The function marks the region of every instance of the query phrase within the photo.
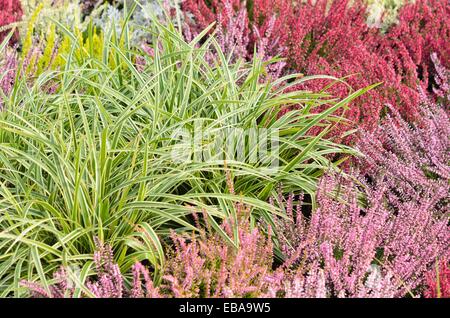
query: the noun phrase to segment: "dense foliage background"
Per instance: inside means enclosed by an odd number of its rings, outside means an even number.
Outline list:
[[[450,173],[450,129],[448,113],[450,102],[450,6],[447,0],[394,1],[304,0],[65,1],[0,0],[0,296],[7,297],[191,297],[450,297],[448,204]],[[174,161],[179,131],[195,132],[199,126],[211,138],[225,129],[278,131],[277,169],[267,173],[267,162],[250,160],[258,147],[249,143],[240,148],[244,157],[210,161]],[[200,150],[210,151],[206,142]]]

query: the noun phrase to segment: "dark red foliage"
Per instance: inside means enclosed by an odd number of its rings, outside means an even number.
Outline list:
[[[208,7],[204,0],[187,0],[182,3],[182,7],[185,12],[188,12],[194,16],[195,21],[191,21],[190,27],[193,32],[197,32],[200,31],[216,20],[216,14],[212,10],[217,11],[220,7],[220,2],[213,0],[212,3],[212,8]]]
[[[350,7],[347,0],[336,0],[328,7],[326,0],[319,0],[314,3],[310,1],[297,7],[296,12],[290,19],[291,31],[288,43],[288,64],[291,69],[306,75],[324,74],[346,79],[344,83],[337,83],[327,88],[333,82],[325,80],[310,81],[307,86],[298,88],[305,88],[315,91],[319,91],[325,88],[334,96],[345,97],[354,89],[362,88],[375,83],[382,82],[382,86],[370,91],[362,97],[355,100],[349,109],[345,111],[345,118],[349,119],[355,125],[341,124],[334,129],[334,134],[339,136],[347,130],[358,127],[371,130],[377,125],[383,106],[387,103],[399,105],[406,102],[416,106],[416,100],[411,101],[409,94],[407,98],[399,98],[399,92],[414,92],[416,88],[410,89],[402,86],[400,79],[391,65],[379,56],[376,51],[371,49],[373,41],[381,41],[378,29],[370,28],[366,23],[366,6],[361,2],[357,1]],[[414,113],[416,109],[409,111]]]
[[[436,269],[430,271],[427,276],[428,290],[425,291],[425,297],[430,298],[450,298],[450,270],[448,261],[443,260],[439,264]]]
[[[197,29],[193,29],[194,34],[214,21],[223,25],[223,19],[219,19],[226,3],[230,2],[236,12],[245,8],[248,12],[248,19],[240,23],[248,23],[249,37],[247,57],[251,58],[255,45],[259,48],[258,40],[265,36],[266,45],[264,54],[271,57],[280,54],[287,59],[283,73],[299,72],[305,75],[325,74],[345,79],[345,83],[334,83],[327,79],[311,81],[299,88],[317,91],[325,89],[334,96],[342,98],[352,91],[381,81],[380,86],[354,101],[344,116],[352,121],[353,125],[341,124],[334,129],[334,135],[338,136],[353,128],[372,130],[377,126],[385,105],[390,104],[409,120],[417,120],[419,99],[418,85],[432,93],[434,71],[430,56],[434,51],[445,68],[450,64],[450,7],[447,0],[419,0],[405,6],[399,13],[399,22],[383,33],[380,29],[369,26],[366,22],[367,14],[366,4],[361,0],[352,1],[346,0],[311,0],[294,2],[290,0],[258,0],[248,1],[230,0],[222,1],[186,0],[182,9],[193,16]]]
[[[385,43],[388,47],[384,46],[380,51],[385,59],[390,61],[395,65],[397,73],[402,76],[403,80],[410,85],[417,84],[418,80],[428,86],[430,79],[432,81],[433,65],[430,55],[435,52],[445,68],[450,68],[450,3],[446,0],[417,0],[412,4],[407,4],[401,10],[398,17],[399,23],[393,26],[387,33]]]
[[[5,26],[18,21],[21,20],[23,13],[20,1],[18,0],[0,0],[0,29]],[[8,29],[0,33],[0,42],[3,41],[4,37],[12,30]],[[17,41],[18,37],[18,32],[16,31],[11,39],[11,43]]]

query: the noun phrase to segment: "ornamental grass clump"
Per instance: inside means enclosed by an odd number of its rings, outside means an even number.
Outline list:
[[[96,248],[93,236],[110,245],[115,254],[115,261],[123,271],[128,271],[136,261],[146,260],[154,267],[156,279],[160,279],[165,259],[160,240],[169,238],[171,228],[174,232],[197,231],[190,217],[192,207],[205,212],[213,229],[236,248],[239,244],[237,236],[231,237],[219,227],[220,221],[236,212],[234,204],[241,201],[250,208],[252,221],[261,218],[272,224],[274,213],[267,200],[274,193],[277,182],[283,182],[287,191],[301,191],[314,195],[317,180],[326,168],[339,166],[341,161],[330,161],[330,154],[342,154],[342,158],[354,153],[353,149],[323,139],[310,133],[315,126],[340,120],[334,113],[371,88],[361,89],[341,100],[330,99],[326,94],[303,91],[286,92],[291,77],[281,78],[273,83],[261,80],[264,75],[264,64],[256,58],[252,63],[228,61],[213,36],[200,43],[207,31],[187,43],[171,23],[165,25],[153,19],[149,55],[131,44],[132,27],[125,21],[119,36],[112,30],[103,33],[91,26],[84,34],[57,24],[57,32],[64,34],[64,40],[58,48],[58,67],[42,67],[42,73],[34,73],[33,80],[26,76],[18,76],[0,114],[0,295],[22,295],[18,287],[20,279],[43,281],[59,268],[59,263],[79,265],[85,273],[90,271],[88,260]],[[222,144],[215,148],[214,136],[245,136],[249,132],[261,132],[262,141],[272,140],[274,146],[259,150],[258,145],[244,140],[231,144],[231,152]],[[294,104],[305,106],[280,118],[277,109]],[[224,166],[229,168],[234,184],[234,195],[227,190]],[[219,53],[214,63],[205,60],[205,55],[213,50]],[[329,104],[327,111],[318,114],[311,110],[324,104]],[[308,81],[315,77],[306,77],[297,81]]]
[[[171,233],[171,243],[167,248],[168,259],[163,271],[161,283],[157,288],[154,284],[155,277],[150,273],[149,269],[138,262],[131,267],[132,282],[127,285],[127,277],[120,272],[118,265],[114,262],[111,247],[96,240],[97,249],[94,255],[94,279],[88,279],[84,286],[72,276],[62,267],[54,274],[54,282],[45,288],[42,284],[22,280],[21,285],[35,297],[57,298],[78,296],[85,297],[108,298],[148,298],[171,297],[181,298],[240,297],[254,297],[263,296],[270,282],[269,275],[272,271],[272,244],[270,235],[266,237],[260,229],[250,227],[250,210],[239,203],[237,207],[238,219],[236,226],[232,226],[233,219],[225,220],[220,226],[229,236],[238,235],[240,245],[238,249],[229,244],[224,238],[213,231],[205,214],[204,224],[200,224],[199,216],[194,213],[199,235]]]

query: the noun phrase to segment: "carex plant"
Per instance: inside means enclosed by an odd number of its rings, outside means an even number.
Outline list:
[[[0,114],[0,296],[22,296],[19,280],[40,281],[48,288],[49,278],[61,264],[68,267],[79,266],[78,277],[81,285],[93,272],[92,256],[95,249],[94,237],[112,246],[118,266],[125,272],[137,261],[145,261],[154,269],[157,284],[164,264],[164,242],[170,232],[196,231],[191,215],[195,212],[202,212],[207,216],[209,224],[232,245],[239,247],[238,235],[228,236],[219,225],[222,218],[236,218],[236,203],[243,203],[251,209],[252,223],[262,220],[271,225],[274,215],[283,212],[268,203],[270,197],[278,195],[279,183],[285,193],[305,193],[314,196],[317,180],[325,169],[336,168],[345,157],[355,153],[351,149],[321,137],[341,119],[333,114],[371,87],[356,91],[342,100],[332,99],[323,92],[292,91],[299,82],[317,79],[293,74],[274,81],[265,80],[265,64],[256,58],[250,64],[240,61],[231,63],[207,29],[189,43],[184,39],[181,32],[169,22],[154,21],[148,30],[151,55],[132,45],[130,39],[132,30],[127,18],[123,20],[121,30],[102,31],[90,26],[82,33],[54,21],[60,33],[64,34],[66,51],[59,56],[59,66],[36,75],[32,80],[19,69],[13,89]],[[268,173],[265,160],[249,160],[260,145],[243,140],[237,149],[243,156],[222,156],[215,160],[196,160],[197,147],[182,147],[184,160],[175,160],[174,156],[186,140],[178,136],[191,132],[194,140],[198,127],[208,137],[195,144],[203,150],[208,146],[209,138],[224,129],[241,132],[254,131],[271,131],[276,145],[269,161],[278,163]],[[278,110],[297,104],[294,110],[280,116]],[[321,125],[321,134],[312,135],[310,129]],[[316,114],[313,108],[328,105],[325,111]],[[226,149],[219,144],[218,149],[223,154]]]

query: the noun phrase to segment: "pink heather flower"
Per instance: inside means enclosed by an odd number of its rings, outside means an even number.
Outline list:
[[[236,250],[227,244],[225,240],[217,234],[202,233],[199,239],[194,236],[184,236],[172,234],[172,239],[175,244],[175,249],[168,259],[165,279],[170,283],[164,288],[176,297],[242,297],[259,294],[266,288],[265,277],[270,271],[272,260],[272,246],[270,237],[266,239],[258,229],[250,229],[248,221],[248,210],[241,205],[237,205],[239,219],[239,236],[240,248]],[[222,226],[226,233],[232,237],[233,233],[231,229],[234,223],[225,220]]]
[[[316,267],[314,269],[309,271],[306,275],[299,275],[295,276],[292,282],[288,280],[284,282],[285,284],[285,291],[284,298],[326,298],[328,297],[327,293],[325,273],[324,273],[323,269]]]
[[[132,267],[133,279],[133,286],[129,296],[132,298],[159,298],[163,296],[160,293],[158,288],[154,287],[154,285],[149,272],[147,268],[142,265],[142,264],[138,262]],[[142,285],[141,276],[142,274],[145,290],[143,290]]]
[[[329,297],[402,297],[424,284],[425,275],[436,258],[446,255],[450,237],[446,218],[436,212],[436,201],[442,194],[426,194],[421,201],[407,201],[395,200],[390,183],[385,180],[375,180],[370,184],[365,185],[364,197],[366,202],[363,208],[357,199],[362,194],[349,179],[332,175],[324,177],[320,183],[317,195],[318,208],[313,212],[309,222],[297,217],[289,223],[283,220],[277,221],[275,230],[283,250],[287,258],[283,267],[285,272],[283,280],[279,281],[277,294],[301,294],[305,297],[314,297],[325,294]],[[298,210],[294,214],[293,196],[289,196],[283,206],[288,206],[287,215],[299,214]],[[326,286],[326,291],[306,288],[308,278],[317,280],[313,286]],[[325,285],[319,280],[319,270],[323,271]],[[291,282],[296,280],[302,284],[293,286]]]
[[[218,13],[217,39],[221,47],[224,52],[232,54],[232,61],[241,58],[245,59],[247,56],[247,47],[249,40],[248,35],[249,33],[247,23],[248,19],[247,16],[247,12],[244,7],[237,12],[234,11],[231,1],[225,0],[223,3],[223,10]]]
[[[42,286],[41,284],[28,281],[24,280],[23,279],[20,283],[21,286],[26,288],[31,292],[31,296],[34,298],[52,298],[52,295],[47,292]]]
[[[88,282],[87,287],[93,292],[96,297],[103,298],[123,298],[123,278],[118,265],[113,262],[113,253],[111,247],[107,245],[105,245],[96,238],[95,242],[97,250],[94,254],[94,262],[98,276],[98,281],[94,282]]]
[[[433,92],[439,97],[447,100],[448,104],[450,101],[450,70],[444,67],[441,63],[436,53],[431,53],[431,59],[434,65],[435,75],[434,79],[436,83],[436,87],[433,87]]]
[[[86,282],[86,286],[95,297],[102,298],[122,298],[125,294],[123,283],[123,278],[118,265],[113,262],[113,254],[111,248],[107,245],[105,245],[96,238],[94,238],[97,250],[94,254],[94,261],[97,277],[96,281],[90,281]],[[73,297],[74,288],[71,283],[69,285],[70,280],[66,273],[65,269],[62,266],[54,275],[56,282],[50,286],[50,293],[46,292],[44,288],[39,284],[22,280],[21,285],[29,289],[33,297],[41,297],[56,298]]]
[[[18,55],[15,49],[6,49],[3,58],[0,57],[0,90],[6,97],[10,94],[14,85],[17,70],[18,66]],[[3,97],[0,93],[0,112],[4,104]]]
[[[62,267],[53,274],[55,283],[49,286],[49,293],[38,283],[22,280],[20,283],[21,286],[27,288],[31,293],[32,297],[39,298],[59,298],[72,297],[74,292],[74,287],[69,284],[70,280],[67,274],[65,269]]]
[[[450,176],[450,169],[448,165],[450,158],[450,127],[448,123],[449,119],[446,111],[433,103],[422,92],[422,101],[420,109],[421,119],[415,126],[409,125],[394,108],[389,107],[390,114],[387,115],[383,122],[373,133],[363,132],[357,147],[364,155],[359,164],[363,173],[371,177],[381,179],[392,190],[389,199],[391,204],[400,204],[407,201],[412,201],[418,204],[431,200],[436,203],[436,208],[441,211],[445,211],[445,200],[448,196]]]

